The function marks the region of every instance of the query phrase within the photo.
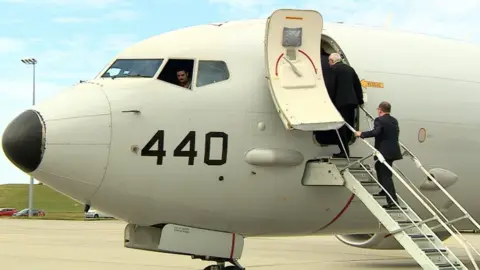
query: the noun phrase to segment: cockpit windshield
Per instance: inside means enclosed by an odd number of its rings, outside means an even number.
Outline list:
[[[114,77],[112,78],[123,77],[142,77],[149,78],[153,77],[158,70],[162,63],[164,59],[117,59],[110,67],[102,76],[102,78],[107,78]]]

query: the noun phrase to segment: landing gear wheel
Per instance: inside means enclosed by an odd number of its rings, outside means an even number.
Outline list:
[[[225,270],[226,268],[225,269],[225,265],[224,263],[220,263],[216,265],[211,265],[205,268],[204,270]]]
[[[240,268],[236,266],[230,266],[222,267],[218,265],[212,265],[207,267],[203,270],[245,270],[242,268]]]
[[[203,269],[206,270],[244,270],[246,269],[242,267],[237,263],[239,262],[234,261],[231,263],[235,265],[231,266],[225,266],[225,263],[220,263],[216,265],[211,265]]]
[[[229,270],[244,270],[246,269],[242,266],[240,264],[237,259],[234,259],[230,260],[230,263],[234,265],[235,266],[229,266],[232,268],[226,268]]]

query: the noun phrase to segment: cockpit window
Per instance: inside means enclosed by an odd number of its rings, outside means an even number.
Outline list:
[[[155,75],[162,63],[164,59],[117,59],[110,67],[102,76],[103,78],[116,77],[140,77],[151,78]]]
[[[192,59],[169,59],[160,74],[158,79],[183,88],[191,90],[191,84],[193,76],[194,60]]]
[[[200,60],[198,66],[198,72],[196,86],[198,87],[207,85],[227,80],[229,79],[229,71],[225,62],[221,61],[208,61]]]

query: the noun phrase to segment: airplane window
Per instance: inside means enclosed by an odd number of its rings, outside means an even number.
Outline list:
[[[222,61],[199,61],[197,81],[196,84],[197,87],[203,86],[227,80],[229,79],[229,72],[226,63]]]
[[[112,65],[102,76],[103,78],[114,77],[144,77],[149,78],[153,77],[158,70],[162,63],[164,59],[117,59]]]
[[[162,70],[160,74],[158,79],[172,84],[182,88],[191,89],[191,84],[193,76],[193,72],[194,60],[188,59],[169,59],[165,66]]]

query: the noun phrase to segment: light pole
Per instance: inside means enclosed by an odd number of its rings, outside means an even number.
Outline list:
[[[33,83],[32,102],[33,107],[35,104],[35,67],[38,61],[34,58],[25,58],[20,60],[25,64],[34,66],[33,67]],[[27,216],[32,217],[33,205],[33,189],[34,181],[33,176],[30,176],[29,192],[28,205],[29,211]]]

